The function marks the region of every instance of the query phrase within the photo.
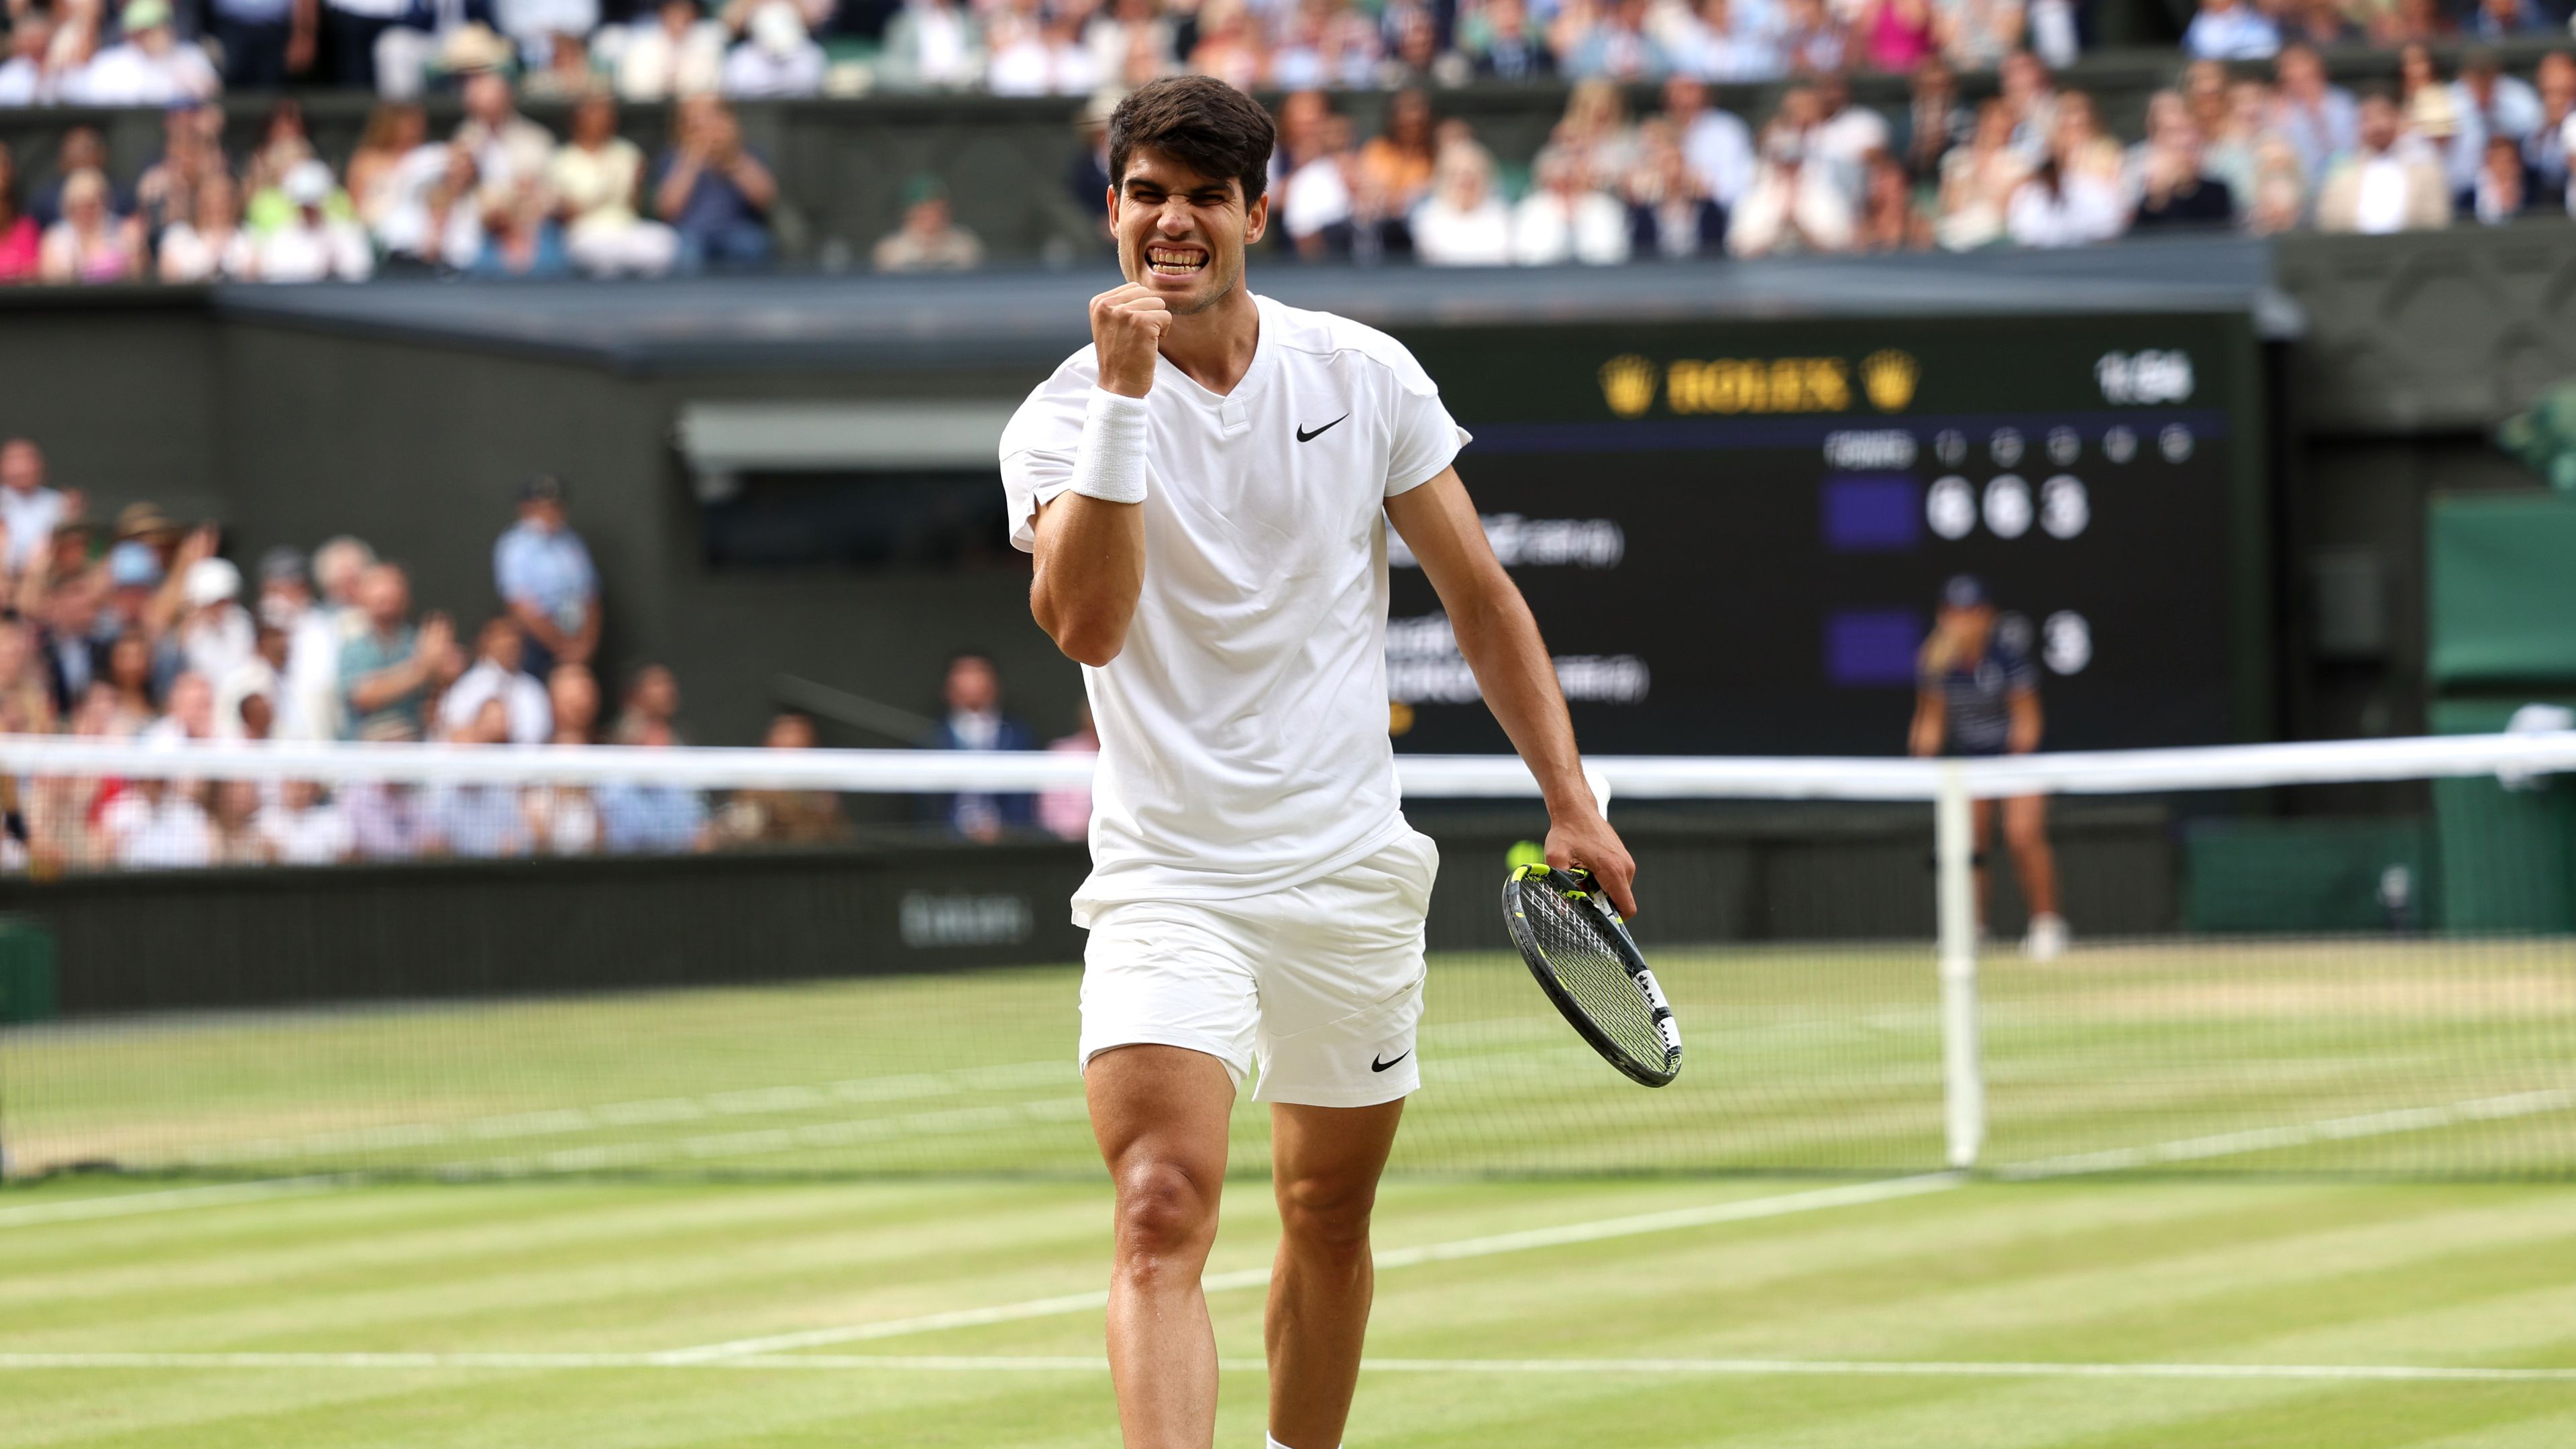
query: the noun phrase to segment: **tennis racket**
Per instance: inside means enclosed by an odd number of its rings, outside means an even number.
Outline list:
[[[1677,1021],[1653,975],[1616,912],[1582,869],[1556,870],[1542,864],[1515,867],[1504,886],[1503,902],[1507,928],[1539,986],[1586,1042],[1627,1077],[1650,1088],[1669,1084],[1679,1073],[1682,1051]]]

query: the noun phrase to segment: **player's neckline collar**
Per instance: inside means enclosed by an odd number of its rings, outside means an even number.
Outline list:
[[[1204,407],[1215,409],[1230,403],[1247,403],[1259,391],[1273,365],[1277,324],[1270,299],[1252,293],[1258,317],[1254,353],[1243,375],[1229,392],[1220,394],[1200,383],[1166,358],[1158,356],[1156,360],[1158,376],[1176,379],[1186,387],[1190,396]]]

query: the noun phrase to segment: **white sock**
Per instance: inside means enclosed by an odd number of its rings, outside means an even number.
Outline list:
[[[1290,1449],[1285,1445],[1265,1431],[1265,1439],[1266,1449]]]

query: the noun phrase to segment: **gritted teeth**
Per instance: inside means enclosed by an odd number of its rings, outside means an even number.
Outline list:
[[[1162,275],[1188,275],[1203,268],[1207,261],[1207,254],[1199,249],[1158,246],[1149,246],[1146,253],[1146,261],[1150,270]]]

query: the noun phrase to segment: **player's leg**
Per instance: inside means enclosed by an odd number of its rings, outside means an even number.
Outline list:
[[[2053,958],[2065,949],[2067,931],[2060,912],[2054,856],[2046,834],[2046,798],[2042,796],[2014,797],[2003,802],[2005,836],[2031,916],[2030,932],[2025,945],[2029,954],[2040,959]]]
[[[1972,831],[1972,871],[1976,920],[1981,931],[1987,922],[1990,885],[1990,872],[1987,863],[1990,852],[1996,811],[1993,799],[1978,798],[1971,801]]]
[[[1217,1396],[1217,1355],[1200,1277],[1216,1231],[1234,1083],[1224,1064],[1211,1055],[1178,1047],[1144,1044],[1105,1049],[1091,1059],[1083,1075],[1093,1128],[1115,1188],[1113,1267],[1107,1322],[1109,1355],[1126,1449],[1206,1449],[1213,1441]]]
[[[1376,1191],[1404,1106],[1401,1098],[1375,1106],[1344,1108],[1272,1104],[1274,1189],[1283,1225],[1265,1315],[1265,1344],[1270,1374],[1269,1435],[1287,1449],[1335,1449],[1340,1443],[1355,1387],[1374,1285],[1369,1230]]]

